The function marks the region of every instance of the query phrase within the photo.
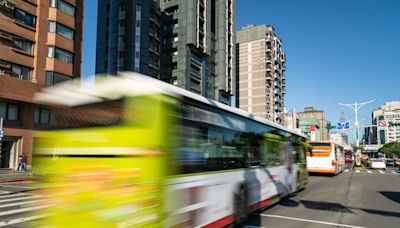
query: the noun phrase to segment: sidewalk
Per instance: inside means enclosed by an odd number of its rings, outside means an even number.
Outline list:
[[[24,172],[7,169],[0,169],[0,183],[9,182],[13,182],[28,181],[32,179],[32,176],[30,172]]]

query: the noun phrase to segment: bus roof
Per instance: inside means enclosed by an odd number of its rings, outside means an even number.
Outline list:
[[[111,76],[96,76],[93,83],[82,83],[80,79],[71,80],[49,87],[42,89],[42,92],[35,94],[34,100],[39,103],[58,106],[76,106],[121,98],[125,96],[136,96],[148,94],[157,94],[161,93],[170,95],[176,97],[186,97],[218,108],[261,123],[289,133],[297,135],[305,138],[305,135],[299,133],[285,128],[278,124],[263,118],[255,116],[254,114],[246,112],[237,108],[229,106],[183,89],[156,79],[134,72],[119,72],[117,77]]]

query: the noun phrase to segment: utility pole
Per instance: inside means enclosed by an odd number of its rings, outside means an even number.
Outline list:
[[[358,141],[359,135],[359,131],[358,114],[358,110],[363,106],[369,103],[376,101],[376,99],[374,99],[369,101],[360,103],[354,102],[356,103],[350,104],[338,103],[336,104],[341,105],[349,107],[354,110],[355,114],[355,122],[354,126],[356,131],[355,132],[356,145],[358,148],[359,144],[359,139]]]

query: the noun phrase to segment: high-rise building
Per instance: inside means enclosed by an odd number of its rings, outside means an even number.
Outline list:
[[[326,119],[325,112],[322,110],[316,110],[312,107],[306,107],[303,112],[298,112],[297,114],[300,121],[300,125],[302,126],[306,126],[306,124],[301,124],[304,122],[308,122],[312,121],[314,123],[319,123],[317,124],[310,124],[310,128],[315,129],[317,126],[318,130],[318,134],[320,134],[315,138],[318,140],[329,140],[329,137],[328,122]],[[305,132],[305,129],[302,129],[303,132]]]
[[[18,155],[24,153],[28,155],[28,168],[31,163],[32,141],[32,131],[49,125],[51,117],[49,110],[33,103],[33,95],[43,87],[76,77],[80,77],[81,71],[83,0],[51,0],[47,1],[35,0],[1,0],[0,5],[0,116],[4,121],[4,136],[1,143],[0,168],[6,168],[17,169]]]
[[[273,27],[268,25],[247,25],[236,32],[236,69],[237,75],[236,82],[236,106],[243,110],[254,114],[260,117],[268,119],[278,123],[282,123],[284,116],[284,97],[286,93],[286,78],[284,74],[286,69],[284,65],[286,57],[282,49],[282,41],[277,36]]]
[[[99,0],[96,66],[96,73],[113,73],[117,71],[136,71],[157,78],[185,89],[219,101],[228,104],[234,88],[233,77],[235,69],[234,55],[235,51],[234,41],[235,21],[235,0],[164,0],[160,1],[138,0],[123,0],[117,1]]]
[[[118,71],[133,71],[145,74],[155,78],[159,78],[160,70],[160,28],[161,24],[160,15],[159,2],[151,0],[98,0],[98,7],[97,43],[96,54],[96,73],[114,73]]]
[[[161,66],[161,79],[185,89],[219,101],[228,104],[234,88],[235,62],[234,56],[235,50],[235,0],[169,0],[167,1],[161,1],[162,21]]]
[[[383,144],[396,141],[400,141],[400,101],[392,101],[384,103],[381,107],[372,111],[372,125],[377,126],[375,127],[366,128],[364,138],[368,144]]]

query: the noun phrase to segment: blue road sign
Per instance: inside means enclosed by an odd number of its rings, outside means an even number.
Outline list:
[[[350,126],[349,122],[345,122],[347,123],[338,123],[337,128],[338,129],[349,129],[350,127]]]
[[[3,138],[4,136],[4,131],[2,130],[0,130],[0,138]]]

